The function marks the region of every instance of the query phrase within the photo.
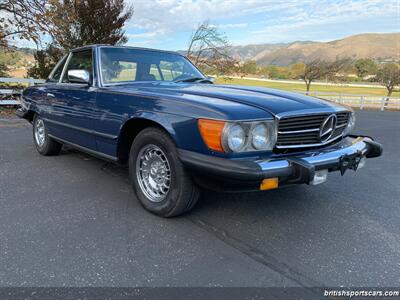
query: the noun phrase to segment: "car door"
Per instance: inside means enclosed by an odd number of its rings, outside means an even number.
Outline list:
[[[60,80],[63,69],[68,56],[67,54],[59,61],[53,70],[44,84],[37,85],[32,91],[29,96],[31,103],[31,109],[34,109],[44,120],[48,120],[46,126],[50,134],[54,133],[52,120],[54,116],[53,112],[53,108],[50,101],[54,98],[48,96],[53,94],[48,90],[54,90],[54,87]]]
[[[59,138],[86,148],[96,150],[95,139],[93,133],[93,127],[95,115],[95,105],[97,88],[93,86],[93,56],[92,49],[71,52],[62,74],[60,82],[48,86],[47,91],[47,96],[48,100],[51,104],[52,117],[49,121],[52,127],[52,134]],[[90,73],[91,83],[87,84],[70,82],[68,75],[68,70],[85,70]]]

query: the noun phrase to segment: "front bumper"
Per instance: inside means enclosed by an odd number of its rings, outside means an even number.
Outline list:
[[[299,155],[292,155],[269,158],[235,159],[228,159],[206,155],[184,150],[179,150],[180,159],[187,168],[193,171],[194,176],[200,185],[219,190],[259,190],[260,183],[263,179],[272,178],[278,178],[279,182],[279,186],[290,184],[297,184],[304,183],[309,184],[313,181],[316,171],[322,170],[335,171],[341,171],[342,176],[347,169],[357,169],[357,166],[361,159],[376,157],[382,155],[382,146],[368,137],[351,136],[346,138],[337,145],[325,149],[311,150]]]
[[[29,117],[29,111],[25,109],[22,107],[21,107],[17,109],[15,113],[19,118],[27,119],[28,121]]]

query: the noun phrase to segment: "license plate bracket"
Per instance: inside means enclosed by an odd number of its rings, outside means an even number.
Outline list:
[[[360,150],[356,153],[352,154],[346,154],[340,157],[339,160],[339,169],[341,173],[342,177],[348,169],[351,169],[355,171],[358,169],[358,166],[363,156]]]

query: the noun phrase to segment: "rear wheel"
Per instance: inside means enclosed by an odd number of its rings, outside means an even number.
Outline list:
[[[196,203],[199,197],[199,190],[192,180],[190,176],[183,166],[178,157],[176,148],[173,142],[165,132],[157,128],[148,128],[140,132],[133,142],[130,153],[129,164],[130,175],[136,195],[140,202],[146,209],[155,214],[165,217],[174,217],[189,211]]]
[[[46,156],[55,155],[59,154],[63,145],[48,136],[48,132],[44,121],[39,115],[35,115],[33,122],[33,137],[36,148],[39,153]]]

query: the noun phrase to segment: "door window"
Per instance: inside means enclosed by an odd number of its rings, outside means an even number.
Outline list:
[[[109,82],[119,82],[132,81],[136,80],[136,76],[137,66],[136,62],[122,61],[114,61],[116,62],[109,63],[107,68],[106,69],[102,69],[102,74],[103,78]]]
[[[68,70],[84,70],[88,71],[90,75],[91,81],[93,80],[93,67],[92,50],[90,49],[91,50],[87,50],[76,52],[72,52],[72,56],[68,64],[65,72],[63,78],[62,82],[66,83],[70,82],[68,80]]]
[[[53,82],[58,82],[61,76],[63,68],[64,68],[65,62],[68,56],[64,56],[56,66],[49,77],[48,81]]]
[[[155,64],[151,64],[150,69],[150,75],[154,76],[154,80],[160,81],[161,79],[162,81],[161,75],[159,71],[159,69],[157,65]]]

